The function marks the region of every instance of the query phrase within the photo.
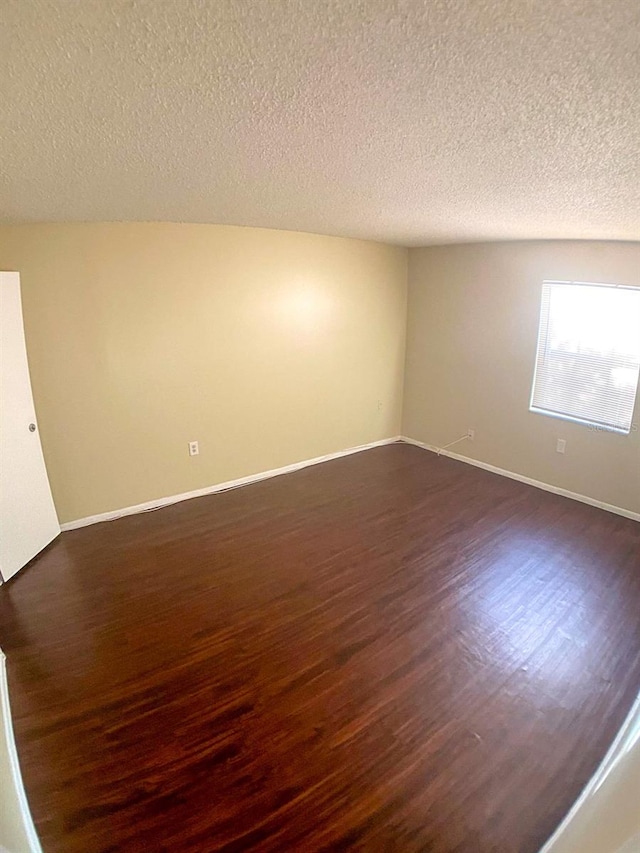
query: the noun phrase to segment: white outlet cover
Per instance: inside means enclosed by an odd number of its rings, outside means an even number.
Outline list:
[[[566,449],[566,440],[564,439],[559,439],[561,438],[557,439],[556,451],[559,453],[564,454]]]

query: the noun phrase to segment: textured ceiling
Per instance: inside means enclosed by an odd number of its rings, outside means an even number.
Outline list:
[[[362,237],[410,245],[486,239],[551,238],[640,239],[640,2],[635,0],[0,0],[0,221],[157,220],[245,224]]]

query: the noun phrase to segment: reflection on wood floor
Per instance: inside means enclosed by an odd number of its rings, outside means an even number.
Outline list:
[[[95,853],[141,851],[429,851],[436,853],[536,853],[597,767],[640,687],[640,524],[403,444],[371,450],[236,490],[67,533],[0,592],[0,642],[7,655],[14,724],[25,784],[45,853]]]

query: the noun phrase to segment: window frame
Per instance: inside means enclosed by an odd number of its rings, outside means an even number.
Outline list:
[[[598,287],[620,290],[628,290],[640,292],[640,285],[633,285],[613,283],[561,280],[554,279],[543,279],[542,288],[539,299],[540,306],[538,318],[538,328],[534,360],[534,367],[529,404],[529,412],[594,428],[599,431],[615,433],[621,435],[629,435],[635,431],[633,420],[628,429],[555,411],[534,406],[533,402],[535,394],[538,373],[539,355],[542,336],[543,300],[542,296],[545,285],[581,286]],[[636,389],[636,402],[640,383],[640,377]],[[632,411],[632,419],[635,412],[635,401]]]

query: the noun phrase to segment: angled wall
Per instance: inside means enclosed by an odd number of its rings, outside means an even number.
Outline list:
[[[407,349],[404,396],[403,435],[440,447],[475,429],[475,440],[451,448],[461,455],[636,513],[640,513],[640,404],[637,400],[632,434],[620,435],[528,412],[536,350],[542,281],[548,279],[640,284],[640,243],[555,241],[457,245],[410,250]],[[557,437],[567,440],[565,455],[556,453]]]
[[[25,328],[33,388],[43,447],[60,521],[68,521],[216,484],[399,434],[406,320],[406,250],[369,242],[284,231],[211,225],[115,223],[5,226],[0,228],[0,267],[21,272]],[[199,440],[200,456],[188,456],[188,442]]]

